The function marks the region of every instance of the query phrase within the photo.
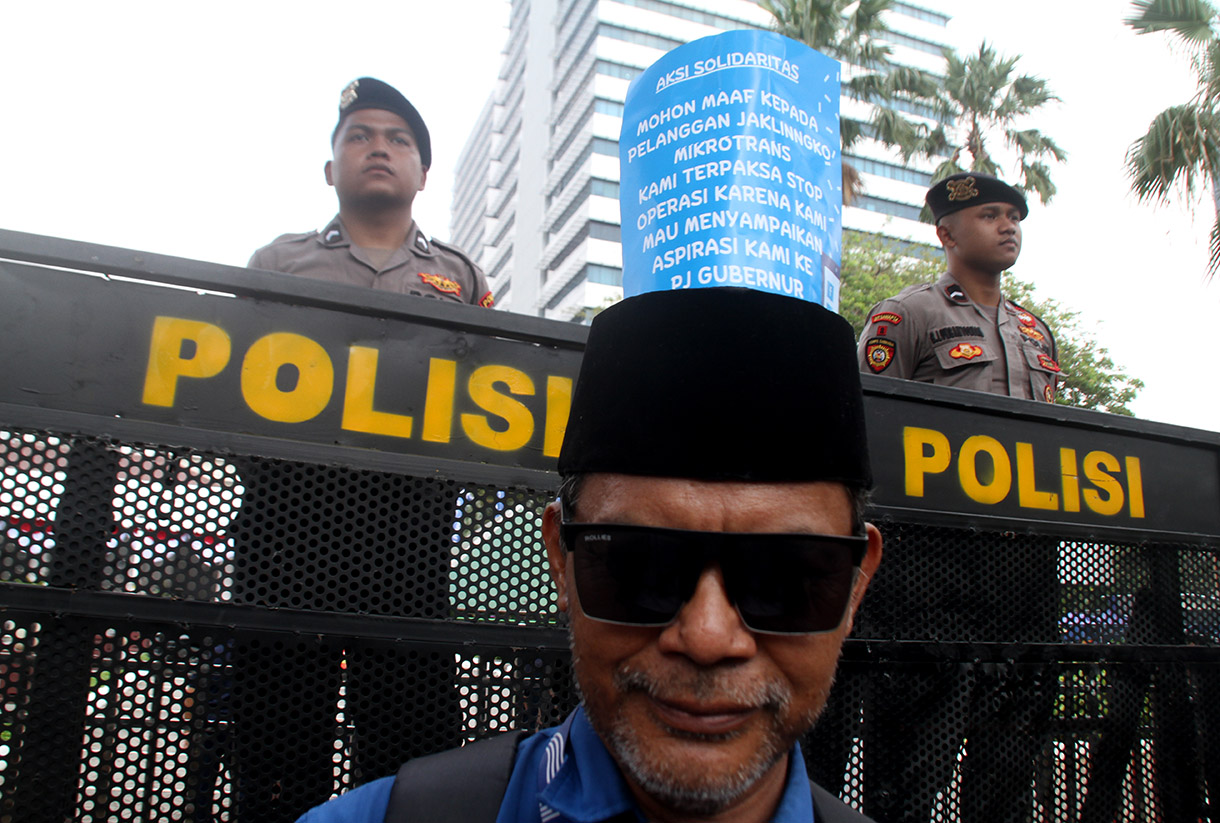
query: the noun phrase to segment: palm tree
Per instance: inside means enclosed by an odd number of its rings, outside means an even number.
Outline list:
[[[1140,201],[1168,202],[1174,189],[1180,189],[1191,202],[1198,189],[1210,187],[1217,218],[1210,233],[1208,277],[1213,277],[1220,267],[1220,40],[1215,29],[1220,19],[1211,3],[1204,0],[1135,0],[1132,15],[1125,22],[1139,33],[1169,32],[1190,51],[1198,89],[1190,101],[1167,108],[1154,118],[1145,134],[1130,146],[1126,160],[1132,189]]]
[[[1003,57],[984,41],[976,53],[963,58],[951,50],[945,52],[947,70],[941,102],[943,120],[956,124],[947,135],[946,160],[938,166],[933,175],[934,182],[955,173],[970,170],[1004,178],[1002,157],[997,157],[997,151],[1015,155],[1020,179],[1013,185],[1024,193],[1034,193],[1045,204],[1056,192],[1046,161],[1051,159],[1062,162],[1067,155],[1051,138],[1034,128],[1019,128],[1019,122],[1049,102],[1058,100],[1043,79],[1026,74],[1014,75],[1019,57]],[[922,218],[930,222],[931,217],[926,207]],[[969,167],[963,164],[963,154],[969,155]],[[997,139],[1002,139],[1003,149],[997,149]]]
[[[936,99],[938,84],[936,78],[923,71],[892,64],[890,47],[879,40],[889,29],[883,17],[895,0],[760,0],[760,5],[775,17],[773,29],[780,34],[801,42],[844,63],[844,91],[850,98],[874,104],[872,118],[867,122],[841,115],[842,151],[847,152],[861,137],[868,136],[899,150],[905,161],[918,154],[932,155],[939,145],[937,131],[905,117],[885,104],[897,100],[928,106]],[[843,166],[843,202],[848,205],[863,190],[857,169],[845,162]]]

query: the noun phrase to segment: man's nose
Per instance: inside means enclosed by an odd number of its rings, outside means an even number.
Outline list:
[[[713,564],[703,571],[691,598],[682,608],[675,620],[662,631],[657,644],[662,652],[682,654],[699,665],[711,665],[729,659],[744,659],[753,657],[757,650],[754,635],[745,625],[727,594],[721,568]]]

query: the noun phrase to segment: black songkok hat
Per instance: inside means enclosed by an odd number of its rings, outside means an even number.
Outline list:
[[[422,117],[412,104],[396,89],[388,84],[374,78],[362,77],[351,82],[341,93],[339,104],[339,119],[332,136],[332,144],[345,117],[355,111],[363,109],[380,109],[392,112],[405,120],[414,134],[423,167],[430,168],[431,164],[430,135]]]
[[[1018,190],[992,176],[974,172],[963,172],[948,176],[934,184],[927,192],[925,200],[936,221],[947,215],[969,207],[996,202],[1014,204],[1020,211],[1022,221],[1028,216],[1028,206],[1025,198]]]
[[[557,466],[561,474],[599,472],[712,480],[741,480],[761,482],[840,481],[851,487],[872,486],[854,334],[847,321],[820,306],[790,297],[741,288],[703,288],[641,294],[608,308],[593,321]]]

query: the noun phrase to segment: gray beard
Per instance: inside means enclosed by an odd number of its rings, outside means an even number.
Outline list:
[[[797,738],[813,726],[829,692],[829,685],[818,708],[801,721],[799,730],[789,736],[773,728],[757,751],[730,774],[715,780],[705,774],[694,780],[684,778],[645,749],[631,725],[623,719],[596,717],[586,710],[589,721],[625,775],[647,795],[666,808],[685,815],[704,817],[719,813],[741,798],[757,781],[785,756]],[[719,684],[716,671],[696,671],[692,692],[699,699],[727,695],[740,704],[759,706],[774,718],[785,714],[791,701],[791,694],[782,684],[768,683],[753,689],[727,688]],[[614,685],[622,693],[641,691],[652,696],[660,694],[656,683],[641,672],[620,670],[614,674]],[[719,735],[698,735],[672,731],[673,736],[694,740],[729,740],[736,736],[736,732]],[[579,662],[573,649],[574,663]]]

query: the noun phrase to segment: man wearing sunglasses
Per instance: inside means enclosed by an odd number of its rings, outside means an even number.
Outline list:
[[[834,823],[866,819],[809,781],[799,744],[826,703],[842,644],[881,555],[881,536],[861,515],[871,479],[853,334],[847,322],[817,305],[751,290],[718,288],[638,295],[606,310],[593,323],[559,460],[561,495],[544,512],[542,532],[561,611],[569,617],[574,672],[583,701],[561,726],[526,737],[502,763],[511,763],[511,776],[497,785],[490,811],[470,811],[465,797],[495,783],[494,769],[473,764],[494,740],[424,759],[444,765],[414,772],[417,760],[400,770],[396,784],[372,783],[308,814],[307,823],[366,820],[609,821],[708,821]]]

